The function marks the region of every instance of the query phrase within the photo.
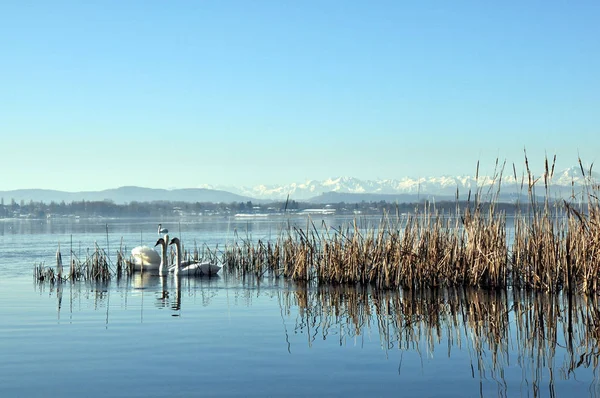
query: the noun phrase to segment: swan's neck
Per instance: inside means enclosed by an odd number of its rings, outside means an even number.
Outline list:
[[[161,245],[162,249],[161,263],[159,269],[159,275],[163,276],[162,275],[167,273],[168,271],[167,249],[168,247],[166,242],[170,242],[168,240],[168,236],[166,233],[164,237],[164,241]]]
[[[175,245],[176,255],[176,264],[175,273],[179,273],[181,266],[181,252],[180,243],[178,242],[177,241]]]

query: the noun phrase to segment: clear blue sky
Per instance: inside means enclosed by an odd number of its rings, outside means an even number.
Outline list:
[[[202,184],[243,185],[286,183],[337,176],[350,176],[370,179],[474,173],[477,160],[490,169],[497,157],[521,165],[525,146],[532,162],[540,167],[544,153],[557,154],[560,168],[576,164],[578,152],[587,164],[598,160],[600,145],[600,1],[592,1],[314,1],[4,1],[0,2],[0,154],[5,172],[0,179],[0,189],[47,188],[73,191],[103,189],[129,185],[165,188],[195,187]]]

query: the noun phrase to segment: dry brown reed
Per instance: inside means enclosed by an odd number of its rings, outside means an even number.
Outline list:
[[[45,266],[43,262],[38,264],[34,264],[34,279],[37,281],[43,282],[47,281],[51,283],[56,283],[57,279],[54,268]]]
[[[382,218],[377,228],[361,229],[356,221],[351,225],[330,234],[325,225],[321,233],[312,222],[308,231],[297,228],[289,229],[274,242],[253,244],[249,241],[236,242],[224,250],[224,261],[229,272],[250,273],[257,275],[265,274],[301,281],[315,280],[328,284],[374,284],[382,289],[401,286],[415,288],[458,285],[500,287],[506,286],[506,271],[507,255],[505,219],[500,215],[483,216],[480,205],[472,211],[468,210],[462,218],[449,217],[428,206],[422,215],[418,213],[395,219],[387,215]]]
[[[583,195],[584,206],[576,206],[566,201],[552,200],[550,188],[556,160],[546,161],[543,178],[534,176],[529,167],[529,161],[525,152],[526,175],[521,177],[521,189],[526,188],[530,200],[524,206],[518,204],[512,243],[507,236],[507,215],[497,207],[505,165],[498,162],[486,193],[482,186],[475,189],[473,202],[470,193],[466,206],[459,206],[458,193],[456,210],[452,215],[438,211],[433,203],[427,203],[424,209],[402,217],[385,214],[377,227],[363,228],[356,218],[353,223],[335,229],[324,224],[318,227],[309,219],[306,228],[290,227],[282,231],[276,241],[252,243],[249,239],[235,242],[225,248],[223,258],[228,272],[289,278],[296,281],[316,281],[326,284],[371,284],[379,288],[428,288],[458,286],[503,289],[511,286],[535,290],[597,293],[600,264],[600,206],[597,193],[599,186],[589,179]],[[536,190],[543,181],[545,198],[540,202]],[[580,161],[582,174],[588,178],[592,170],[586,173]],[[513,164],[514,177],[517,182],[516,169]]]
[[[515,236],[512,252],[512,278],[514,286],[551,291],[563,289],[569,292],[597,293],[600,264],[600,204],[598,200],[598,187],[590,178],[581,193],[581,204],[577,205],[567,201],[551,201],[549,189],[553,175],[555,157],[550,168],[547,160],[543,177],[545,194],[543,203],[539,203],[535,194],[536,184],[540,179],[533,176],[526,159],[529,200],[526,212],[519,212],[515,220]],[[586,178],[591,175],[591,167],[587,175],[579,159],[582,175]]]
[[[42,282],[48,281],[54,283],[54,282],[75,281],[81,280],[108,281],[115,275],[120,276],[123,269],[127,268],[127,262],[123,254],[122,247],[117,253],[117,259],[116,270],[113,271],[113,267],[109,258],[105,250],[96,245],[94,250],[87,249],[85,258],[81,259],[71,250],[71,260],[68,274],[63,274],[62,261],[62,256],[60,252],[60,245],[56,255],[57,262],[56,267],[47,267],[42,264],[38,264],[34,265],[34,277],[37,281]]]

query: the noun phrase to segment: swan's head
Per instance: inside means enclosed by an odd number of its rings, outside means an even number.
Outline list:
[[[169,244],[170,245],[174,245],[172,244],[179,245],[180,243],[180,242],[179,238],[175,237],[173,238],[172,238]]]
[[[164,247],[166,244],[165,240],[163,238],[159,238],[156,243],[155,246],[155,247],[159,245],[162,245]]]

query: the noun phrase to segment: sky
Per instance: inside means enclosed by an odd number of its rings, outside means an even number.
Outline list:
[[[600,2],[596,1],[344,1],[325,0],[155,1],[39,1],[5,0],[0,3],[0,155],[5,171],[0,178],[0,190],[39,188],[73,191],[109,189],[129,185],[157,188],[188,188],[206,185],[241,186],[284,184],[344,176],[368,179],[474,174],[479,160],[482,172],[491,172],[497,158],[522,170],[525,148],[532,168],[542,169],[544,156],[557,156],[557,168],[575,166],[579,155],[586,165],[600,160]]]

